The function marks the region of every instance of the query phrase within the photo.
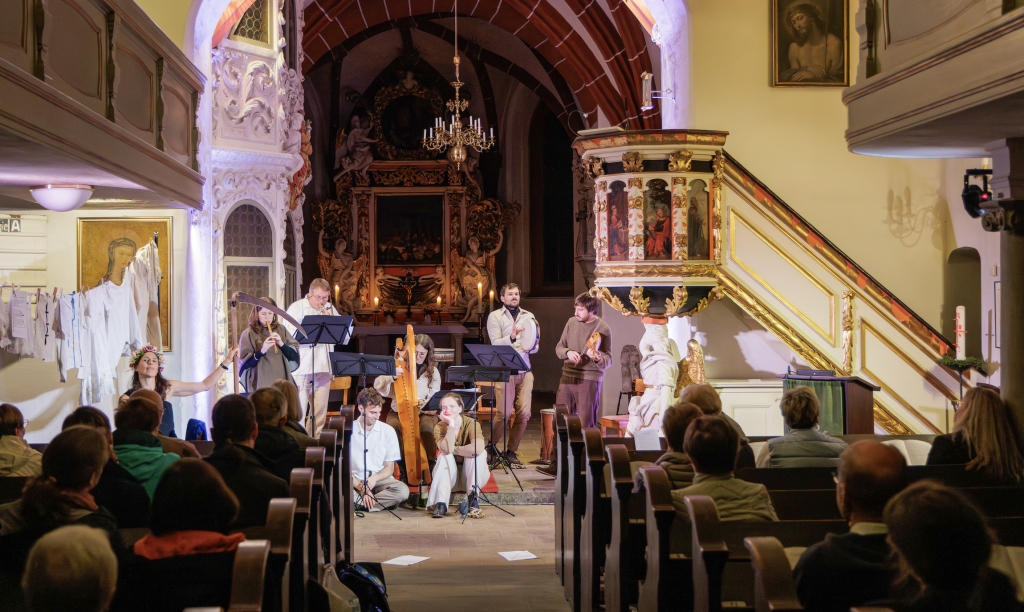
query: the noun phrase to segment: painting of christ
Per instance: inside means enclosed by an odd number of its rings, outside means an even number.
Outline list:
[[[628,199],[625,190],[626,184],[621,181],[613,181],[610,186],[611,190],[608,196],[608,209],[609,213],[608,222],[609,256],[610,261],[628,261],[628,241],[629,237],[628,222]]]
[[[687,215],[688,243],[687,248],[689,260],[710,260],[710,254],[708,196],[706,189],[706,182],[702,180],[695,180],[689,183],[687,194]]]
[[[790,86],[845,87],[849,85],[849,71],[848,0],[773,0],[772,20],[773,40],[773,86]]]
[[[644,216],[645,260],[671,260],[672,249],[671,196],[665,181],[660,179],[653,179],[647,183],[647,188],[644,193]]]

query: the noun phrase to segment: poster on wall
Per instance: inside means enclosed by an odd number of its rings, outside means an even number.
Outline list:
[[[772,86],[797,87],[849,87],[849,11],[848,0],[772,0]]]
[[[159,316],[163,342],[162,351],[172,351],[171,304],[171,292],[172,264],[170,255],[172,242],[172,219],[168,217],[119,217],[115,218],[79,218],[78,223],[78,286],[96,287],[104,278],[120,286],[124,282],[128,267],[134,259],[137,251],[153,240],[154,234],[157,234],[159,262],[163,278],[160,284],[159,296],[160,302]]]

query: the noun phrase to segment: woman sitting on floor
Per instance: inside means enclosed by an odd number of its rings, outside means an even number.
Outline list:
[[[434,518],[441,518],[445,515],[452,491],[458,482],[465,482],[466,492],[479,491],[491,479],[485,450],[486,444],[481,427],[476,420],[462,415],[464,406],[461,398],[456,393],[448,393],[441,400],[439,421],[433,430],[437,446],[437,460],[433,470],[427,509]],[[474,518],[483,518],[475,499],[469,515]],[[456,457],[462,458],[462,471],[457,468]]]

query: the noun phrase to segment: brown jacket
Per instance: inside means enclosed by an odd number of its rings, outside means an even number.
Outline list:
[[[182,458],[202,458],[195,446],[189,442],[176,438],[169,437],[158,434],[154,434],[161,444],[163,453],[173,453]]]
[[[477,421],[462,415],[460,425],[457,432],[441,419],[434,427],[433,434],[439,451],[444,454],[452,454],[463,457],[475,457],[484,452],[486,445],[482,429]]]

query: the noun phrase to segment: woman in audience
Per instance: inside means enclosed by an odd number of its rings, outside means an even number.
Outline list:
[[[690,424],[703,415],[699,407],[694,404],[686,402],[679,402],[669,407],[662,416],[662,429],[668,445],[668,451],[656,460],[655,464],[661,466],[668,474],[672,489],[680,489],[692,485],[694,476],[694,469],[690,459],[683,450],[686,431]],[[641,478],[639,472],[635,476],[637,483]]]
[[[122,466],[140,482],[148,494],[152,497],[163,473],[171,464],[180,459],[179,455],[172,453],[164,453],[160,442],[151,432],[159,426],[161,417],[159,408],[149,399],[138,397],[130,400],[115,411],[114,418],[116,429],[113,434],[114,450]]]
[[[838,467],[840,454],[847,448],[847,444],[841,440],[826,435],[818,431],[820,403],[814,391],[806,386],[798,386],[786,391],[782,398],[780,406],[786,425],[792,430],[787,435],[768,440],[759,453],[756,466],[760,468],[767,467],[783,468],[790,467]]]
[[[902,601],[885,603],[898,612],[999,612],[1020,610],[1012,584],[1006,576],[988,567],[993,541],[984,519],[979,510],[959,491],[931,480],[922,480],[912,485],[892,498],[885,508],[884,519],[900,573],[896,586],[903,586],[910,595]]]
[[[163,401],[164,411],[159,427],[161,433],[166,436],[177,437],[174,431],[173,407],[167,400],[173,397],[186,397],[213,389],[224,373],[230,370],[230,365],[237,353],[237,348],[231,349],[216,369],[203,381],[196,383],[165,379],[162,375],[163,367],[163,355],[152,346],[148,345],[132,354],[129,365],[134,372],[130,388],[120,397],[120,404],[126,403],[133,392],[142,389],[153,390],[160,394]]]
[[[997,393],[990,389],[975,387],[966,392],[956,418],[953,433],[938,436],[934,439],[927,460],[927,465],[946,464],[966,464],[967,470],[977,470],[996,478],[1020,481],[1024,472],[1024,461],[1016,434],[1016,429],[1008,410]]]
[[[116,594],[112,610],[130,612],[145,610],[155,612],[179,612],[188,607],[215,607],[228,608],[232,579],[232,567],[236,548],[245,538],[244,533],[228,534],[239,511],[237,499],[214,468],[201,460],[183,458],[167,469],[154,494],[151,513],[151,533],[134,544],[132,551],[121,563]]]
[[[302,425],[303,418],[299,398],[298,390],[294,382],[287,380],[278,380],[270,384],[285,396],[287,404],[287,421],[282,429],[296,440],[302,448],[318,446],[316,440],[309,436],[307,431]]]
[[[26,421],[19,409],[12,404],[0,404],[0,477],[14,477],[37,476],[41,471],[41,463],[42,453],[31,448],[24,439]]]
[[[22,583],[25,599],[31,612],[103,612],[109,609],[115,590],[117,579],[117,559],[104,532],[98,529],[80,525],[58,528],[39,539],[29,554]]]

